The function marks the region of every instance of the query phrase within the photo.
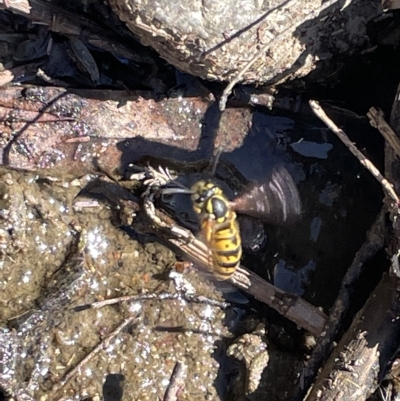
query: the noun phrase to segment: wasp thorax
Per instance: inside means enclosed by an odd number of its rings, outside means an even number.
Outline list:
[[[227,201],[223,198],[217,197],[215,197],[210,200],[211,206],[211,210],[216,219],[219,219],[226,216],[228,212],[228,205]]]

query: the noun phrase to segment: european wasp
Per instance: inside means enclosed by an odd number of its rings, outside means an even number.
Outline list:
[[[242,241],[236,216],[236,212],[249,215],[271,223],[280,224],[290,220],[301,212],[301,204],[297,188],[291,176],[283,166],[278,166],[273,169],[270,177],[262,184],[252,183],[247,187],[243,193],[230,202],[221,189],[211,181],[199,181],[191,187],[193,207],[198,216],[203,237],[211,252],[210,268],[218,280],[226,280],[233,274],[240,263],[242,255]]]
[[[217,279],[224,280],[230,277],[238,266],[242,256],[242,247],[240,234],[235,212],[231,206],[230,202],[219,187],[209,181],[200,181],[193,185],[191,198],[193,202],[193,208],[199,217],[201,229],[206,243],[211,250],[212,260],[212,269]]]

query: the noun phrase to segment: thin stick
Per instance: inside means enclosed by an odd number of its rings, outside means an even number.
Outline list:
[[[367,114],[371,124],[374,128],[378,129],[381,134],[384,138],[391,146],[394,151],[399,158],[400,156],[400,140],[399,138],[387,122],[385,121],[383,111],[379,110],[372,107]]]
[[[366,158],[350,140],[346,134],[342,129],[338,128],[336,124],[328,117],[318,102],[314,100],[310,100],[309,103],[311,108],[317,117],[321,119],[328,127],[331,131],[335,133],[339,138],[360,162],[363,166],[367,168],[370,172],[378,181],[382,186],[385,192],[399,205],[399,198],[395,191],[394,192],[393,186],[379,171],[373,164],[370,160]]]
[[[183,292],[172,293],[164,292],[159,293],[155,293],[130,295],[118,297],[113,298],[82,305],[73,308],[73,310],[78,312],[84,310],[91,308],[94,309],[98,309],[108,305],[131,301],[140,301],[157,299],[158,300],[167,300],[180,299],[182,298],[190,302],[205,304],[218,307],[222,309],[228,309],[229,303],[219,301],[203,296],[199,296]]]
[[[314,349],[303,370],[301,379],[291,399],[294,401],[299,401],[303,400],[316,375],[319,368],[326,360],[332,350],[333,342],[343,323],[343,319],[347,312],[350,306],[351,298],[355,284],[363,272],[366,263],[373,258],[384,245],[383,222],[386,211],[385,205],[369,230],[367,234],[367,238],[356,254],[344,278],[336,300],[332,308],[324,331],[318,340],[317,345]]]
[[[257,60],[264,56],[267,50],[277,42],[282,40],[286,35],[291,34],[300,26],[310,19],[314,18],[320,14],[324,10],[337,2],[337,0],[328,0],[322,5],[318,8],[305,15],[303,18],[287,28],[264,45],[259,51],[243,68],[236,76],[233,80],[231,80],[223,92],[219,103],[219,107],[221,111],[225,110],[228,96],[230,95],[234,86],[241,80],[243,76]]]
[[[177,401],[178,392],[183,388],[185,383],[184,381],[186,374],[187,370],[187,366],[182,362],[177,361],[175,365],[173,371],[171,375],[170,381],[163,397],[163,401]]]
[[[89,304],[80,305],[72,309],[78,312],[90,308],[94,309],[98,309],[108,305],[111,305],[124,302],[133,301],[139,301],[157,299],[161,300],[170,299],[177,299],[182,295],[178,293],[173,294],[171,293],[148,293],[150,294],[130,295],[117,297],[100,301],[93,302]]]
[[[287,318],[316,336],[320,335],[326,323],[327,316],[317,308],[313,306],[295,294],[288,293],[274,286],[241,265],[228,281],[260,301],[265,303]],[[184,253],[186,258],[193,262],[196,266],[202,270],[209,271],[210,251],[204,243],[195,238],[190,231],[177,225],[172,219],[160,210],[156,209],[150,198],[145,198],[144,203],[144,211],[158,230],[158,234],[163,234],[163,238],[172,244],[175,248]]]
[[[76,374],[80,369],[102,350],[108,346],[111,340],[115,338],[118,334],[133,322],[138,316],[132,316],[124,320],[120,325],[119,325],[103,340],[87,355],[56,384],[53,387],[51,391],[55,392],[59,390],[65,386]]]

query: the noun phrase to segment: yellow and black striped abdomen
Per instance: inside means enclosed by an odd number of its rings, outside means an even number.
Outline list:
[[[242,251],[241,240],[235,212],[229,209],[228,215],[223,222],[216,222],[212,235],[209,242],[212,255],[214,273],[218,279],[223,280],[227,279],[235,272],[236,268],[240,265],[240,261],[242,256]]]
[[[235,213],[232,208],[229,201],[223,193],[221,189],[210,182],[201,181],[193,186],[193,195],[192,197],[194,209],[199,216],[202,232],[211,253],[211,261],[210,266],[215,276],[220,280],[228,279],[239,265],[242,254],[241,239]]]

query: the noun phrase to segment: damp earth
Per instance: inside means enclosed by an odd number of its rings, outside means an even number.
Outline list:
[[[3,362],[2,387],[22,400],[91,399],[113,391],[120,395],[116,399],[153,400],[163,396],[175,364],[180,361],[187,365],[184,390],[178,399],[203,400],[246,399],[259,400],[268,395],[277,400],[288,395],[302,363],[302,357],[293,351],[302,341],[302,332],[287,322],[277,321],[265,307],[245,298],[238,301],[234,289],[219,288],[213,280],[196,272],[167,274],[174,266],[177,256],[153,235],[136,226],[134,213],[128,226],[121,221],[120,210],[100,197],[93,197],[82,191],[99,178],[99,174],[87,174],[80,177],[46,171],[35,173],[2,168],[1,193],[2,204],[1,237],[2,334]],[[285,163],[298,184],[303,204],[303,216],[291,227],[261,226],[265,239],[256,251],[247,248],[244,264],[286,291],[304,296],[312,303],[328,308],[333,301],[341,279],[379,207],[380,189],[358,164],[345,156],[339,142],[314,121],[296,120],[257,112],[251,115],[251,127],[238,148],[222,153],[216,174],[231,198],[247,182],[260,179],[276,162]],[[210,160],[184,164],[184,171],[179,171],[183,162],[157,156],[150,158],[153,164],[166,165],[178,173],[180,181],[187,184],[209,174]],[[196,223],[186,194],[164,199],[166,209],[181,221],[188,220],[195,231]],[[138,295],[137,299],[95,308],[79,308],[92,303],[127,295]],[[186,290],[221,303],[216,305],[188,300],[185,296]],[[364,202],[364,186],[376,188],[376,202]],[[132,155],[132,162],[143,162],[143,158]],[[144,141],[146,149],[154,146],[152,141]],[[122,159],[130,159],[128,146]],[[155,296],[149,299],[140,298],[150,294]],[[358,218],[361,209],[364,219]]]
[[[192,267],[180,271],[186,256],[174,249],[140,216],[146,184],[130,178],[148,166],[167,169],[187,188],[200,179],[213,177],[231,201],[252,182],[263,182],[275,165],[283,165],[296,182],[302,204],[300,217],[289,225],[272,225],[239,215],[244,249],[243,265],[282,290],[303,298],[328,314],[336,298],[344,276],[382,205],[383,189],[346,148],[311,112],[306,102],[311,97],[326,101],[323,107],[382,172],[384,141],[364,116],[372,104],[389,113],[398,79],[398,50],[380,46],[386,27],[377,22],[366,51],[346,61],[324,54],[331,72],[328,78],[320,71],[312,79],[290,82],[278,92],[239,85],[222,114],[217,100],[223,89],[220,83],[210,83],[180,72],[139,43],[101,1],[87,2],[68,2],[68,11],[47,1],[54,14],[39,13],[32,1],[32,18],[0,9],[1,23],[0,120],[0,399],[27,401],[97,401],[189,400],[194,401],[275,401],[289,399],[317,340],[269,307]],[[187,193],[158,197],[155,204],[181,225],[198,234],[198,222]],[[361,303],[387,264],[384,254],[378,268],[362,281],[356,301]],[[174,399],[164,396],[179,367],[182,375]],[[83,24],[82,43],[71,37],[68,27]],[[57,32],[50,29],[61,9],[63,18]],[[85,19],[89,8],[105,26]],[[218,152],[215,174],[210,174]]]

